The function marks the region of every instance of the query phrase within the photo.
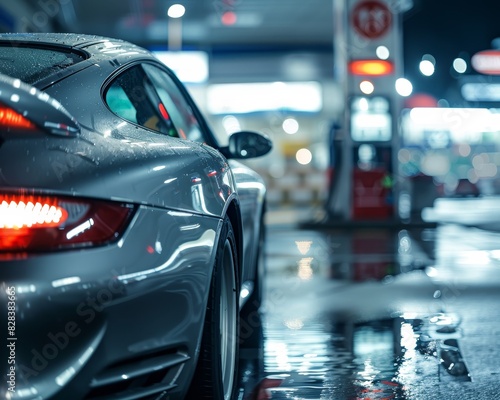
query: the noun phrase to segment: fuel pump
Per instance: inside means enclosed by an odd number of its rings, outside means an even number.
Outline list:
[[[396,80],[402,76],[401,9],[401,2],[396,0],[334,0],[335,24],[335,53],[336,77],[343,85],[345,105],[340,146],[342,150],[342,158],[335,177],[338,181],[332,184],[327,206],[329,215],[351,221],[396,219],[398,214],[396,205],[398,200],[397,181],[395,177],[399,139],[398,121],[401,109],[402,100],[395,90]]]
[[[350,106],[350,144],[352,155],[352,169],[351,218],[355,220],[392,219],[394,212],[393,157],[392,134],[392,121],[389,100],[384,97],[377,96],[369,98],[357,96],[352,98]]]

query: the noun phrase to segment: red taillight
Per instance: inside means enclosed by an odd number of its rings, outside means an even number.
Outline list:
[[[4,194],[0,194],[0,251],[45,251],[75,247],[90,246],[98,246],[117,240],[123,232],[131,218],[135,208],[131,205],[115,202],[55,196]]]
[[[22,115],[10,108],[0,105],[0,127],[14,128],[21,129],[28,129],[30,130],[35,128],[34,124]]]

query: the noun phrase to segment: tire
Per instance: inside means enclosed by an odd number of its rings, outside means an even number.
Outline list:
[[[232,400],[236,397],[238,369],[239,345],[239,287],[237,274],[238,268],[238,260],[235,236],[230,220],[226,217],[223,222],[212,275],[198,363],[192,383],[186,399],[193,400],[205,399],[220,400]]]

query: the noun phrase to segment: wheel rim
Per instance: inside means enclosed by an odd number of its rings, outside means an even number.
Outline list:
[[[235,282],[234,267],[235,269],[234,259],[231,244],[227,241],[224,248],[222,279],[220,303],[220,331],[221,365],[222,379],[224,391],[224,399],[230,399],[232,392],[236,362],[236,348],[237,334],[236,330],[237,324],[236,318],[237,318]]]

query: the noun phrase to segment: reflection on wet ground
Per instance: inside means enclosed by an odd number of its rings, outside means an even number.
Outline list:
[[[267,275],[265,297],[260,321],[252,321],[253,333],[262,337],[262,348],[242,349],[240,399],[499,399],[500,352],[497,345],[500,335],[500,234],[457,226],[447,225],[430,230],[306,230],[270,227],[267,245]]]

